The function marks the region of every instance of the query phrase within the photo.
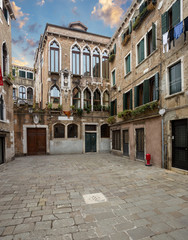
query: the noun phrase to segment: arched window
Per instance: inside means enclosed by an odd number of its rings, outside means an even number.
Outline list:
[[[90,108],[91,106],[91,93],[87,87],[84,92],[84,110],[86,108]]]
[[[78,128],[76,124],[71,124],[69,125],[68,126],[68,138],[77,138],[78,136]]]
[[[81,108],[81,92],[79,88],[75,87],[73,90],[73,105],[76,109]]]
[[[96,48],[93,53],[93,77],[100,77],[100,54],[98,50]]]
[[[88,47],[85,47],[83,51],[83,62],[84,72],[84,76],[90,76],[91,74],[91,62],[90,51]]]
[[[27,99],[32,100],[33,100],[33,89],[29,87],[27,90]]]
[[[109,107],[109,95],[108,91],[105,91],[103,95],[103,106],[108,107]]]
[[[76,44],[72,49],[72,73],[76,75],[80,75],[80,50]]]
[[[109,138],[110,136],[110,129],[108,125],[109,124],[103,124],[101,127],[101,138]]]
[[[4,103],[2,95],[1,94],[0,101],[0,120],[4,120]]]
[[[103,54],[102,59],[102,74],[103,78],[108,79],[109,79],[109,59],[108,61],[109,58],[106,50]]]
[[[52,87],[50,92],[51,102],[55,103],[59,103],[60,93],[59,88],[55,85],[53,86]]]
[[[54,127],[54,138],[64,138],[65,136],[65,126],[62,124],[55,124]]]
[[[7,75],[8,73],[8,53],[6,43],[3,43],[2,49],[3,55],[3,61],[2,72],[3,76]]]
[[[19,88],[19,98],[22,99],[26,99],[26,88],[22,86],[20,87]]]
[[[59,46],[56,41],[53,41],[50,46],[50,68],[51,72],[59,72]]]
[[[101,109],[101,95],[99,89],[96,89],[94,93],[94,110],[96,111],[100,111]]]

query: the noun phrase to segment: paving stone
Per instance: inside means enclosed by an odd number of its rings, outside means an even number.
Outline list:
[[[117,233],[110,235],[110,239],[113,240],[129,240],[129,236],[125,233],[123,232],[119,232],[121,233]]]
[[[173,238],[179,240],[183,240],[187,239],[188,235],[188,228],[184,229],[182,229],[174,231],[168,234]]]
[[[149,228],[143,227],[139,227],[141,228],[137,228],[130,230],[127,231],[127,232],[133,240],[136,240],[148,237],[148,236],[152,236],[154,235],[154,231],[153,233]]]
[[[50,229],[52,224],[51,221],[44,221],[42,222],[36,222],[35,228],[34,231],[38,230],[49,229]]]
[[[173,230],[174,229],[165,223],[163,222],[160,223],[152,224],[152,226],[150,228],[152,231],[158,234],[161,233],[169,232]]]
[[[27,224],[21,224],[16,226],[14,232],[14,234],[23,233],[24,233],[28,232],[33,231],[34,227],[34,223],[29,223]]]
[[[5,228],[2,235],[4,236],[7,235],[12,235],[13,232],[15,228],[15,226],[9,226]]]
[[[124,231],[130,229],[132,229],[134,226],[133,222],[129,221],[126,221],[126,222],[119,224],[115,225],[116,230],[119,231]]]
[[[69,219],[65,219],[57,220],[53,221],[53,228],[61,228],[71,226],[75,224],[73,218],[67,218]]]
[[[112,218],[116,216],[111,212],[106,212],[104,213],[96,214],[95,217],[97,220],[105,219],[110,218]]]
[[[24,212],[20,213],[16,213],[14,216],[14,219],[19,218],[27,218],[31,216],[31,212]]]

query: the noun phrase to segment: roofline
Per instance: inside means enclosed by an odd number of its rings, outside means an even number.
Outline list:
[[[63,27],[61,26],[48,23],[47,22],[44,33],[46,32],[48,26],[50,26],[54,27],[68,30],[73,31],[79,32],[85,34],[89,34],[95,36],[103,37],[104,38],[111,39],[111,37],[106,36],[93,33],[87,32],[81,31],[83,30],[69,28],[67,27]]]
[[[16,18],[14,14],[14,12],[12,8],[12,6],[10,0],[4,0],[5,2],[6,7],[8,7],[9,13],[9,14],[11,18],[12,19],[16,20]]]

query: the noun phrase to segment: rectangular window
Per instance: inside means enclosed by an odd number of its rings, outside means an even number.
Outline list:
[[[98,126],[94,125],[85,125],[85,131],[96,131],[96,127]]]
[[[137,46],[137,52],[138,60],[138,64],[142,62],[145,58],[145,54],[144,43],[144,37],[139,43]]]
[[[112,149],[117,150],[121,150],[121,131],[119,130],[114,130],[116,131],[112,131]]]
[[[113,87],[116,83],[115,70],[113,70],[112,75],[112,81]]]
[[[181,90],[181,81],[182,83],[181,76],[181,62],[179,62],[174,65],[170,67],[169,68],[169,85],[170,89],[169,90],[170,94],[175,94],[173,93],[181,92],[182,88]]]
[[[130,53],[125,59],[125,70],[126,76],[130,71],[131,73],[131,62]]]
[[[156,50],[156,26],[153,22],[152,25],[152,29],[148,32],[146,37],[147,49],[147,56],[149,56],[152,52]]]
[[[27,78],[29,79],[33,79],[33,73],[29,72],[27,72]]]
[[[21,70],[19,70],[19,77],[26,78],[26,72]]]
[[[180,0],[177,0],[168,11],[167,11],[161,15],[162,23],[162,34],[166,33],[169,30],[179,23],[181,19],[181,11]]]
[[[123,110],[133,109],[132,108],[132,89],[128,92],[123,94]]]
[[[115,99],[115,100],[111,102],[111,116],[117,115],[117,99]]]
[[[16,99],[16,90],[17,89],[13,88],[13,99]]]
[[[12,75],[15,76],[15,69],[12,69]]]
[[[109,79],[109,64],[108,57],[103,57],[102,60],[102,74],[103,78],[108,79]]]
[[[141,84],[140,85],[135,87],[134,90],[134,103],[135,107],[137,107],[141,105],[143,105],[144,101],[143,96],[144,98],[143,91],[143,83]]]

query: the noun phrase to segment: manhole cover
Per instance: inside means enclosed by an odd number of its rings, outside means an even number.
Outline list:
[[[92,204],[106,202],[107,200],[105,196],[101,193],[96,193],[94,194],[89,194],[83,195],[83,197],[85,201],[86,204]]]

